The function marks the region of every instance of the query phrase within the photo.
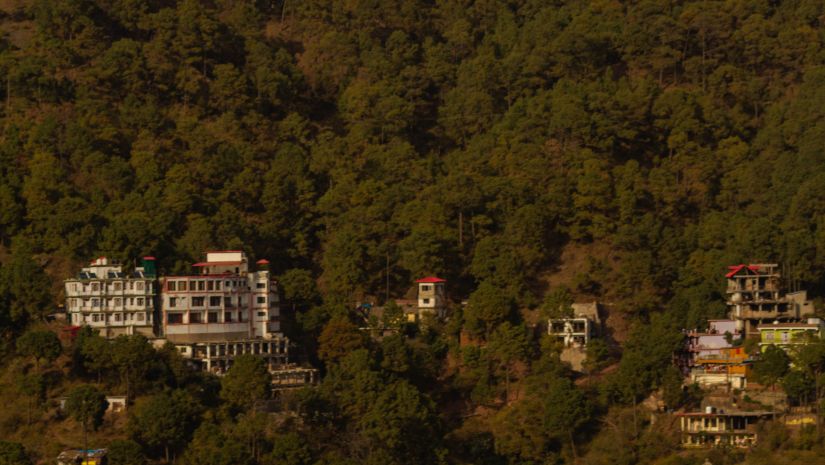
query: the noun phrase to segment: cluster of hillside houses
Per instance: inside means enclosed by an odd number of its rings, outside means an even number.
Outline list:
[[[154,256],[143,257],[141,265],[126,273],[122,266],[104,257],[96,258],[75,277],[65,280],[66,313],[70,331],[87,324],[106,338],[137,334],[143,335],[159,346],[170,341],[193,366],[217,374],[225,373],[236,355],[253,354],[264,359],[273,375],[274,384],[289,386],[315,382],[317,371],[290,364],[289,341],[281,332],[278,284],[269,273],[267,260],[260,260],[255,263],[257,269],[252,270],[243,251],[214,251],[206,253],[206,260],[192,265],[198,272],[185,275],[158,276]]]
[[[158,348],[170,341],[193,367],[219,375],[226,373],[237,355],[252,354],[265,360],[272,377],[273,390],[287,389],[317,383],[319,371],[296,364],[290,356],[290,341],[281,331],[281,316],[278,283],[270,273],[268,261],[264,259],[256,261],[253,268],[242,250],[206,251],[204,261],[193,264],[194,272],[183,275],[158,275],[155,256],[144,256],[140,265],[127,272],[121,264],[102,256],[95,259],[75,276],[64,281],[67,332],[75,332],[85,325],[95,329],[101,336],[112,339],[122,335],[144,335]],[[446,316],[447,302],[444,279],[432,276],[417,280],[417,299],[399,301],[405,322],[419,322],[427,316],[442,318]],[[99,464],[106,462],[107,450],[97,449],[88,451],[71,449],[61,453],[57,462],[65,465],[79,463]],[[109,411],[118,412],[126,409],[126,396],[107,396]]]
[[[757,440],[757,423],[767,419],[783,418],[786,424],[793,427],[815,423],[816,419],[810,408],[788,408],[787,397],[779,390],[767,389],[753,381],[752,367],[761,352],[772,344],[788,351],[822,335],[825,323],[814,315],[814,308],[805,291],[785,292],[779,264],[744,264],[729,267],[725,275],[728,319],[708,321],[707,328],[685,330],[685,348],[674,356],[674,362],[683,372],[686,385],[699,385],[706,394],[700,411],[676,413],[681,433],[681,443],[685,448],[706,447],[751,447]],[[569,315],[547,321],[548,333],[562,345],[562,360],[569,362],[575,370],[581,371],[588,343],[595,337],[602,336],[600,306],[595,303],[573,304]],[[744,344],[747,339],[757,340],[759,349],[756,354],[746,351]],[[745,397],[752,402],[741,402]]]
[[[221,375],[239,354],[253,354],[266,360],[275,386],[292,387],[317,381],[317,370],[292,364],[289,354],[290,342],[282,333],[277,283],[270,274],[267,260],[258,260],[253,271],[243,251],[208,251],[204,261],[192,265],[198,272],[186,275],[158,276],[154,257],[143,257],[141,265],[126,273],[122,266],[100,256],[72,278],[65,281],[66,309],[70,329],[88,325],[107,338],[140,333],[159,345],[171,342],[195,367]],[[755,354],[745,351],[745,339],[757,339],[761,349],[773,344],[786,350],[822,335],[825,324],[814,316],[814,308],[805,291],[785,292],[778,264],[732,265],[726,274],[728,319],[708,321],[707,328],[685,330],[685,349],[673,357],[685,376],[685,384],[697,384],[707,392],[701,411],[677,413],[683,447],[749,447],[757,441],[756,423],[783,413],[792,425],[815,423],[814,416],[789,412],[785,400],[751,381]],[[563,316],[547,320],[547,333],[562,346],[561,358],[582,372],[589,342],[603,336],[601,309],[597,302],[573,303]],[[417,280],[417,299],[397,300],[406,321],[419,323],[426,314],[439,319],[446,316],[447,302],[444,279],[432,276]],[[731,403],[731,393],[744,393],[759,400],[762,411]],[[383,308],[362,304],[367,314],[379,317]],[[362,328],[382,335],[385,327]]]
[[[816,416],[804,409],[790,409],[787,404],[787,397],[780,392],[766,389],[753,381],[752,368],[757,356],[772,344],[788,352],[823,335],[824,322],[815,316],[814,308],[805,291],[785,292],[779,264],[743,264],[730,267],[725,275],[728,320],[709,320],[707,328],[685,331],[686,341],[685,350],[677,356],[677,363],[686,375],[688,383],[700,385],[706,391],[704,411],[678,414],[684,447],[749,447],[757,441],[756,422],[770,418],[784,418],[786,425],[793,426],[816,423]],[[744,402],[731,402],[733,392],[759,402],[756,409],[743,407]],[[747,339],[758,340],[759,351],[749,353],[743,346]]]
[[[316,382],[317,370],[298,366],[290,360],[290,341],[282,334],[278,284],[270,273],[267,259],[258,260],[252,268],[243,250],[207,251],[204,261],[192,264],[195,272],[189,274],[158,276],[155,257],[147,256],[130,272],[125,271],[123,266],[105,257],[98,257],[74,277],[65,280],[65,306],[69,332],[89,325],[109,340],[121,335],[139,334],[148,337],[157,347],[171,341],[185,359],[197,368],[220,375],[228,370],[237,355],[252,354],[265,360],[272,375],[275,386],[291,387]],[[424,313],[443,318],[446,307],[445,280],[437,277],[417,279],[418,299],[402,303],[407,321],[417,321]]]

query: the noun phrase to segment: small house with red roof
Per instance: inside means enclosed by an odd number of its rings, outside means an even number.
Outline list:
[[[418,297],[417,295],[419,317],[426,313],[440,318],[446,317],[447,301],[445,287],[446,280],[435,276],[429,276],[416,280],[418,287]]]

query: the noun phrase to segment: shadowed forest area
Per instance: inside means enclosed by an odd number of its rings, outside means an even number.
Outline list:
[[[729,264],[781,262],[791,288],[805,288],[818,301],[825,291],[825,1],[274,0],[8,0],[0,2],[0,331],[2,335],[0,397],[11,405],[0,421],[0,464],[51,463],[61,448],[76,447],[86,429],[101,448],[117,439],[110,465],[147,463],[332,465],[355,464],[659,464],[812,463],[824,449],[820,432],[792,436],[770,428],[750,455],[732,449],[692,454],[679,452],[674,425],[652,421],[641,402],[659,391],[673,410],[696,402],[670,364],[685,329],[725,315],[723,274]],[[45,319],[63,299],[62,281],[93,257],[103,254],[129,264],[142,254],[157,256],[160,272],[182,273],[208,249],[241,249],[269,261],[280,280],[289,335],[324,375],[319,386],[294,393],[295,413],[273,419],[257,411],[253,401],[267,396],[257,365],[222,379],[186,373],[175,350],[157,351],[136,337],[104,356],[93,333],[60,345],[19,343],[23,335],[59,328]],[[375,341],[359,331],[354,306],[409,296],[416,277],[443,276],[454,303],[450,320]],[[587,374],[575,376],[533,324],[580,298],[608,303],[613,340],[590,353]],[[135,396],[127,418],[99,422],[54,414],[53,400],[91,387]]]

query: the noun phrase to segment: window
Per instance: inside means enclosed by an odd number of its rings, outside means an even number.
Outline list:
[[[201,280],[199,281],[198,282],[198,290],[202,290],[201,291],[205,290],[205,281]]]
[[[426,292],[427,291],[431,291],[431,286],[429,285],[422,285],[421,288],[421,290]]]
[[[170,297],[169,302],[169,307],[172,308],[176,307],[177,303],[177,298],[173,297]]]
[[[768,342],[773,342],[774,338],[774,333],[771,331],[765,333],[765,341]]]
[[[117,308],[118,307],[122,306],[122,299],[118,297],[114,299],[114,304]]]
[[[258,296],[256,300],[258,304],[265,304],[266,302],[266,297],[262,296]]]
[[[182,291],[186,291],[187,289],[187,282],[185,281],[179,281],[178,284],[178,290]]]
[[[429,298],[425,298],[424,300],[423,298],[423,302],[425,305],[430,303],[430,299]]]
[[[261,282],[257,282],[259,283],[256,283],[256,289],[265,289],[266,285],[266,283]]]
[[[230,288],[231,284],[231,281],[226,281],[226,288]]]
[[[218,323],[218,313],[216,312],[209,312],[208,315],[208,323]]]
[[[266,316],[266,312],[260,311],[258,313],[257,311],[257,316],[260,317],[264,317]]]
[[[115,282],[114,285],[114,290],[117,291],[121,291],[122,289],[122,283],[120,282]]]
[[[140,281],[136,283],[136,290],[140,291],[144,290],[144,282]]]
[[[144,314],[142,313],[138,313],[137,316],[137,321],[144,321]]]
[[[92,321],[94,322],[98,322],[99,318],[99,315],[97,314],[93,314],[92,317]]]
[[[167,316],[167,323],[170,324],[181,324],[183,321],[183,314],[181,313],[168,313]]]
[[[134,299],[135,298],[131,297],[129,299],[129,306],[134,305]]]
[[[192,306],[195,307],[200,307],[204,306],[204,304],[205,298],[201,296],[199,297],[192,297]]]
[[[232,307],[232,298],[230,297],[225,297],[224,300],[224,306],[227,307]]]
[[[221,286],[222,282],[220,281],[215,281],[215,290],[221,290]]]
[[[114,321],[116,322],[120,322],[120,314],[115,314],[114,317]]]
[[[140,297],[138,298],[137,299],[137,305],[139,306],[143,306],[144,304],[144,298]]]
[[[93,298],[92,301],[92,307],[99,307],[99,300],[97,298]]]
[[[238,322],[243,322],[244,320],[243,316],[243,312],[241,311],[239,311],[238,314]]]
[[[99,283],[95,282],[93,283],[92,284],[92,291],[95,292],[99,291]]]
[[[207,282],[207,290],[211,291],[214,290],[214,281],[210,281],[212,280],[208,281]]]
[[[220,307],[221,303],[221,297],[219,296],[211,296],[209,299],[209,305],[212,307]]]
[[[203,314],[200,312],[191,312],[189,316],[189,322],[193,324],[198,324],[203,323]]]
[[[168,281],[167,284],[167,290],[171,291],[175,291],[176,289],[176,282],[174,281]]]
[[[224,317],[224,322],[226,323],[230,323],[233,321],[232,316],[232,312],[225,312]]]
[[[781,332],[781,339],[783,343],[785,343],[789,342],[789,333],[788,331],[785,331]]]

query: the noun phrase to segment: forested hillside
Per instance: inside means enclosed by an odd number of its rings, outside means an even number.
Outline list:
[[[678,344],[678,330],[724,314],[722,275],[727,264],[770,261],[786,264],[792,279],[816,297],[825,292],[825,2],[798,1],[295,0],[9,0],[1,3],[0,78],[0,325],[10,354],[16,338],[62,301],[61,281],[92,257],[103,254],[128,263],[146,253],[157,257],[161,272],[183,272],[208,249],[236,248],[269,260],[297,314],[293,336],[328,368],[327,380],[306,402],[314,409],[301,432],[273,444],[310,441],[313,451],[281,463],[560,463],[582,456],[590,463],[648,463],[670,452],[656,448],[659,432],[637,430],[636,406],[650,391],[667,384],[671,349]],[[627,346],[610,348],[619,365],[605,383],[580,388],[528,332],[517,313],[552,310],[573,295],[609,302],[612,323],[627,328]],[[443,275],[455,300],[471,299],[466,316],[458,312],[441,334],[422,335],[414,343],[392,340],[377,348],[357,337],[330,342],[330,333],[353,331],[344,317],[356,302],[404,297],[415,277]],[[523,399],[469,429],[456,405],[499,407],[513,365],[519,393],[504,393],[504,400]],[[461,328],[490,345],[463,353],[455,341]],[[382,407],[404,419],[387,426],[380,419],[389,417]],[[341,360],[336,343],[356,355]],[[160,448],[143,450],[160,461]],[[344,395],[371,392],[359,401]]]

